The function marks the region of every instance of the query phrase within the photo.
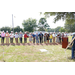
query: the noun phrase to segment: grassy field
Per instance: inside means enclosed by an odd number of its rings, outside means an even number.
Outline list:
[[[0,46],[0,60],[2,63],[3,59],[3,49],[4,47],[4,60],[7,62],[74,62],[75,60],[71,60],[70,57],[71,59],[71,50],[69,49],[66,50],[67,55],[68,59],[66,59],[65,51],[64,50],[61,45],[36,45],[32,46],[24,45],[26,46],[23,45],[19,46],[15,45],[17,46],[9,45],[11,46],[3,46],[3,48]],[[45,49],[49,51],[46,52],[42,52],[38,49]],[[69,37],[69,41],[71,41],[71,37]]]

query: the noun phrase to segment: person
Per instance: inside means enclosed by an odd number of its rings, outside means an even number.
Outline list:
[[[65,37],[67,37],[67,33],[65,31],[64,36]]]
[[[36,43],[38,46],[39,40],[39,36],[37,32],[35,37],[36,39]]]
[[[49,33],[47,33],[46,39],[47,37],[47,42],[49,45]]]
[[[16,31],[15,36],[16,45],[18,42],[18,37],[19,37]]]
[[[41,31],[39,35],[40,43],[42,43],[43,37],[42,39],[43,35]]]
[[[75,46],[75,40],[74,38],[72,49],[72,55],[71,59],[74,59],[75,57],[74,58]],[[75,33],[74,32],[72,39],[75,37]]]
[[[5,35],[6,39],[6,44],[9,44],[9,38],[10,36],[7,30]]]
[[[23,35],[21,31],[20,30],[19,37],[20,43],[22,43],[22,39]]]
[[[56,36],[54,31],[53,36],[53,43],[55,43],[55,38]]]
[[[46,32],[44,35],[44,43],[46,43],[46,38],[47,40],[46,36]]]
[[[61,33],[59,31],[59,41],[61,44]]]
[[[51,32],[50,34],[50,38],[49,36],[50,40],[50,43],[52,43],[52,39],[53,37]]]
[[[24,43],[27,43],[27,37],[28,37],[25,31],[24,38]]]
[[[42,34],[41,43],[43,43],[43,32]]]
[[[35,36],[36,36],[33,32],[32,37],[33,35],[33,43],[35,43]]]
[[[32,43],[32,36],[30,32],[29,37],[29,42]]]
[[[60,42],[59,39],[59,34],[57,34],[56,38],[56,42],[59,43]]]
[[[4,44],[5,35],[4,30],[1,34],[1,43]]]
[[[13,31],[11,31],[10,36],[10,43],[13,43],[13,40],[14,36]]]

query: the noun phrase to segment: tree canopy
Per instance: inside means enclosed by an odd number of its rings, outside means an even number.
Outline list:
[[[61,19],[66,21],[70,24],[74,23],[75,21],[75,12],[45,12],[44,14],[46,18],[47,16],[47,18],[51,16],[55,16],[54,20],[54,24],[55,23],[60,20],[61,20]]]
[[[36,29],[37,25],[36,21],[37,23],[36,19],[29,18],[29,19],[23,21],[22,26],[23,24],[24,30],[25,31],[27,31],[32,32]]]
[[[40,18],[38,25],[39,30],[43,30],[41,31],[46,30],[47,27],[50,27],[47,22],[46,18]]]

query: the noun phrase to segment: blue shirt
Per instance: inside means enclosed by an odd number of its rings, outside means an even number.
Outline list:
[[[38,34],[36,34],[36,40],[38,40]]]
[[[22,38],[23,36],[23,34],[19,34],[19,37]]]
[[[32,35],[34,37],[37,35]]]

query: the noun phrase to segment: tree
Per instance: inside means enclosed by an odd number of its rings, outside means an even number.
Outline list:
[[[47,28],[46,31],[49,32],[54,32],[55,29],[51,28]]]
[[[23,29],[21,28],[19,27],[21,26],[18,26],[14,28],[14,32],[18,32],[22,31],[23,33]]]
[[[2,27],[0,30],[6,32],[7,30],[10,34],[11,31],[11,28],[9,27]]]
[[[59,32],[65,32],[65,28],[61,27],[59,30]]]
[[[40,18],[38,25],[39,30],[42,29],[42,30],[46,30],[47,27],[50,27],[47,22],[46,18]]]
[[[68,24],[65,23],[65,27],[64,25],[66,32],[75,32],[75,24],[72,25]]]
[[[54,21],[55,24],[58,20],[62,20],[61,19],[66,21],[70,24],[73,24],[75,21],[75,12],[46,12],[44,13],[45,17],[55,16]]]
[[[29,18],[29,19],[23,21],[22,26],[23,24],[24,30],[25,31],[33,32],[36,28],[37,26],[36,22],[36,19]]]
[[[59,26],[55,28],[55,32],[59,32],[60,31],[58,30],[62,28]]]
[[[42,27],[37,30],[39,31],[44,31],[46,30]]]

